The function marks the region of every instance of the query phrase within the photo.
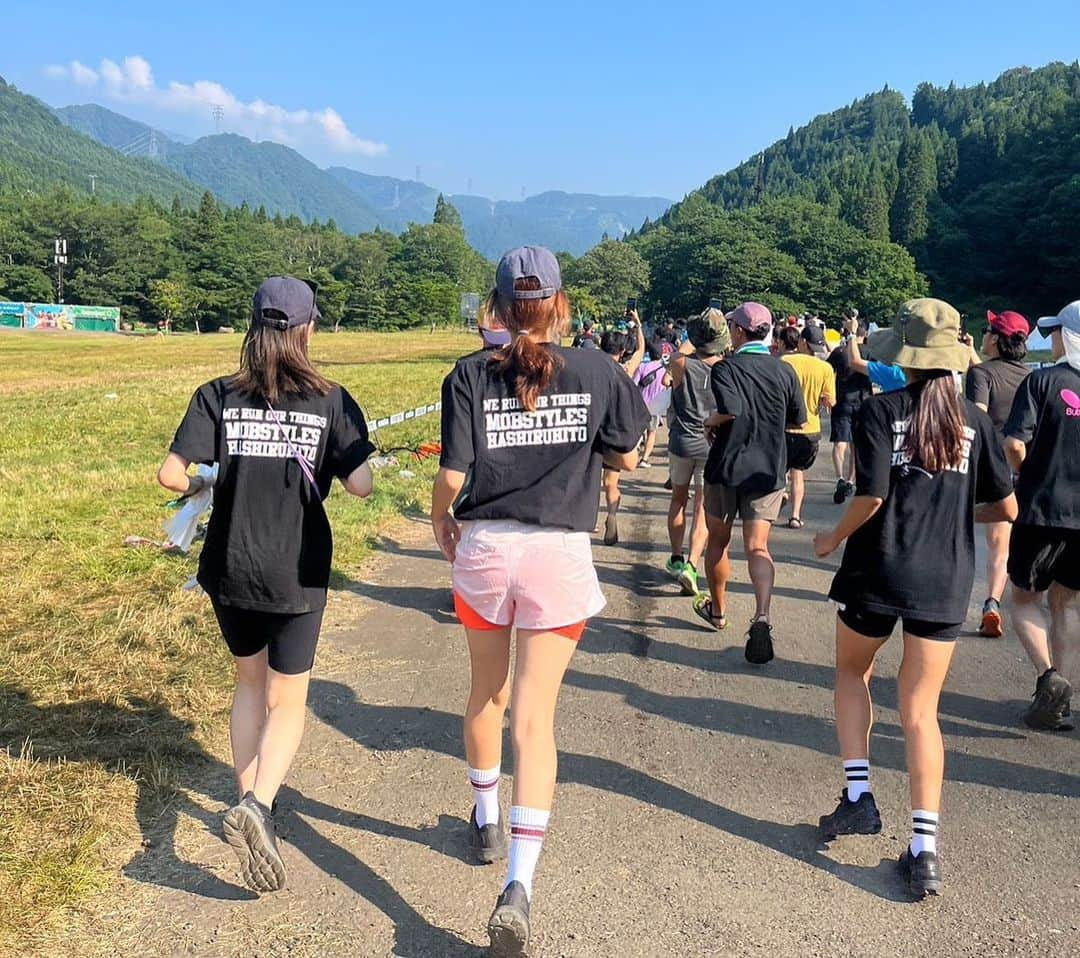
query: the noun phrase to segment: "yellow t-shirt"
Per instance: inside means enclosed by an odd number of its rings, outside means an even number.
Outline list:
[[[793,367],[802,390],[808,416],[807,423],[801,428],[787,430],[791,432],[806,435],[821,434],[821,425],[819,411],[820,403],[823,397],[835,404],[836,399],[835,372],[830,364],[809,354],[801,353],[783,354],[782,359]]]

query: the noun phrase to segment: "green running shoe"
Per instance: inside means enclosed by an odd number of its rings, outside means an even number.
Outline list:
[[[677,579],[682,575],[687,563],[681,557],[673,556],[666,562],[665,571],[673,578]]]
[[[696,596],[699,594],[698,575],[696,568],[691,562],[687,561],[683,564],[682,570],[677,578],[683,594],[689,596]]]

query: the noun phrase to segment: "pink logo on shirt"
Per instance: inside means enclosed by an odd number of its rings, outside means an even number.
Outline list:
[[[1066,415],[1070,417],[1080,417],[1080,396],[1075,392],[1069,389],[1063,389],[1060,394],[1061,398],[1067,406]]]

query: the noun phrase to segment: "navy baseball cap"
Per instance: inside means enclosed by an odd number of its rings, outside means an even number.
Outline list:
[[[529,300],[548,299],[562,289],[560,264],[550,250],[539,246],[525,246],[513,249],[503,255],[498,265],[496,273],[496,288],[499,295],[508,300]],[[515,282],[526,278],[536,278],[539,282],[540,288],[536,290],[515,290]]]
[[[322,318],[316,304],[317,284],[288,276],[273,276],[265,280],[256,292],[253,302],[253,319],[258,323],[281,330],[304,325]]]
[[[827,343],[823,330],[819,327],[815,325],[810,324],[805,326],[801,334],[801,338],[807,342],[812,347],[818,348],[825,347]]]

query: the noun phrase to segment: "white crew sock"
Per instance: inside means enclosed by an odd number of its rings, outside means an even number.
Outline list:
[[[549,811],[517,806],[513,806],[510,813],[511,835],[508,872],[504,888],[514,881],[518,881],[524,886],[527,896],[531,901],[533,877],[540,854],[550,815]]]
[[[847,798],[852,802],[856,802],[863,794],[871,791],[869,783],[869,759],[858,759],[843,761],[846,783]]]
[[[493,768],[485,770],[468,768],[468,776],[472,789],[476,811],[476,818],[478,826],[482,827],[488,824],[497,824],[500,818],[499,803],[499,791],[500,765]]]
[[[910,847],[912,855],[916,856],[925,851],[936,853],[936,838],[939,819],[939,813],[925,810],[912,810],[912,823],[913,833]]]

